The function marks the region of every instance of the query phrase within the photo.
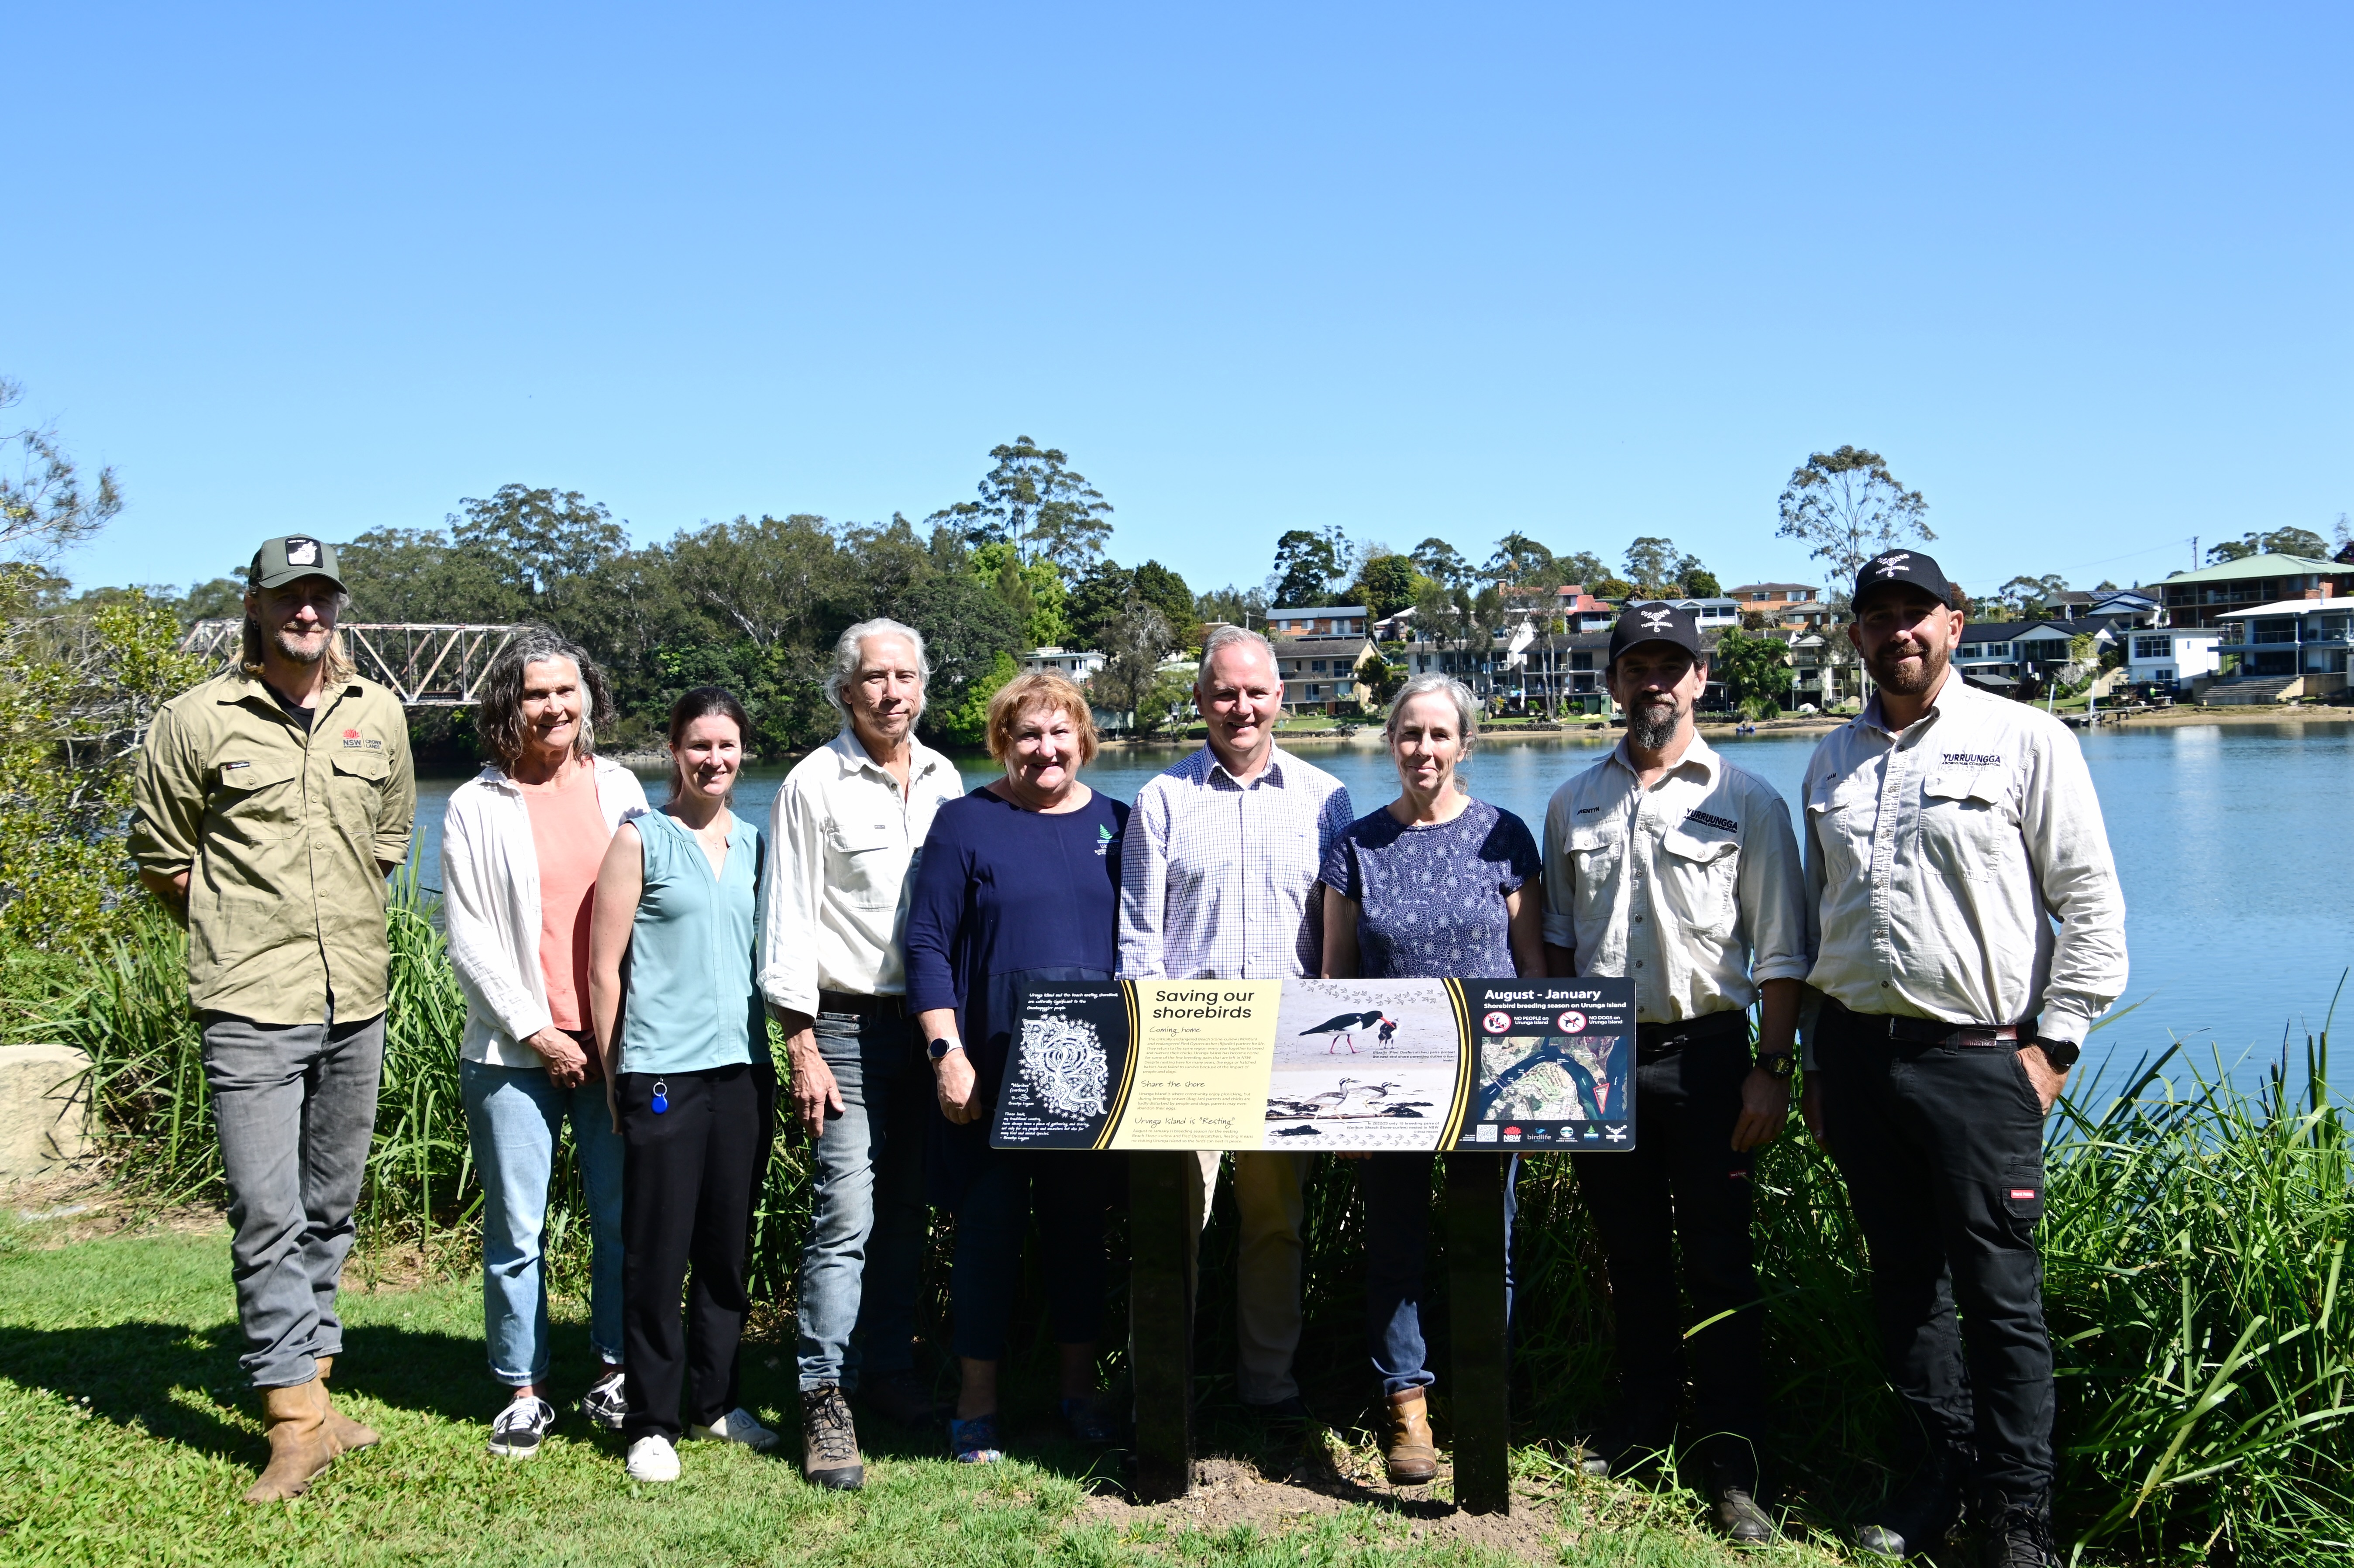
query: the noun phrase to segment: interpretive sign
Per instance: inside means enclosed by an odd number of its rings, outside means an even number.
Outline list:
[[[1446,1151],[1630,1150],[1636,1144],[1634,983],[1619,979],[1548,980],[1204,980],[1042,984],[1029,994],[995,1111],[991,1144],[1003,1148],[1140,1150],[1295,1150]]]

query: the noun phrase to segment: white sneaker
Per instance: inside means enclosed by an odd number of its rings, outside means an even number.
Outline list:
[[[738,1406],[710,1425],[690,1425],[688,1435],[691,1439],[725,1441],[743,1445],[757,1452],[767,1452],[777,1445],[779,1438],[775,1432],[761,1425],[752,1414]]]
[[[676,1452],[668,1439],[659,1435],[650,1435],[635,1441],[629,1449],[626,1467],[629,1478],[636,1481],[663,1483],[675,1481],[681,1472]]]
[[[538,1453],[543,1438],[556,1419],[556,1410],[547,1401],[535,1397],[513,1399],[493,1420],[487,1447],[490,1456],[518,1460],[530,1457]]]

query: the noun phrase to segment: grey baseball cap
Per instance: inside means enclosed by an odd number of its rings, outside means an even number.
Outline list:
[[[346,588],[340,576],[336,552],[332,545],[314,536],[292,535],[268,540],[256,551],[247,581],[251,588],[273,588],[309,576],[323,577],[341,588]]]

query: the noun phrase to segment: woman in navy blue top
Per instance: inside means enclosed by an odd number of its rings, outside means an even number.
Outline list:
[[[1464,793],[1454,770],[1476,737],[1476,708],[1469,690],[1444,674],[1408,681],[1393,705],[1385,731],[1403,789],[1397,800],[1354,821],[1329,851],[1319,880],[1324,886],[1324,975],[1330,979],[1507,979],[1544,974],[1539,846],[1521,818]],[[1393,1485],[1421,1484],[1434,1478],[1437,1458],[1426,1419],[1426,1389],[1436,1380],[1426,1367],[1419,1319],[1433,1163],[1431,1153],[1376,1153],[1364,1157],[1367,1341],[1384,1394],[1386,1469]],[[1511,1180],[1506,1181],[1507,1284],[1509,1313]]]
[[[927,1179],[935,1202],[958,1215],[951,1282],[954,1345],[963,1378],[949,1444],[960,1461],[987,1463],[999,1457],[997,1381],[1030,1213],[1037,1209],[1051,1319],[1062,1353],[1062,1410],[1081,1441],[1108,1442],[1114,1430],[1097,1399],[1094,1361],[1106,1285],[1104,1224],[1119,1170],[1108,1155],[991,1150],[991,1116],[1024,997],[1040,981],[1106,981],[1115,977],[1120,848],[1129,808],[1079,783],[1077,770],[1097,750],[1086,696],[1064,676],[1042,673],[1019,676],[993,695],[988,715],[991,752],[1006,767],[1006,777],[939,808],[920,855],[905,941],[909,1001],[932,1055],[939,1109],[927,1148]]]

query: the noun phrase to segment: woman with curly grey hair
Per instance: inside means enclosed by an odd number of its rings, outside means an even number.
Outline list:
[[[568,1118],[591,1216],[591,1340],[602,1363],[579,1408],[593,1424],[616,1429],[622,1422],[622,1145],[611,1124],[589,1014],[588,955],[594,890],[599,865],[619,823],[648,807],[640,781],[624,768],[593,755],[594,729],[615,716],[604,674],[582,650],[552,631],[529,627],[497,655],[486,674],[477,728],[498,759],[452,793],[444,821],[441,862],[449,953],[469,1008],[460,1070],[473,1158],[484,1185],[483,1274],[486,1345],[493,1376],[514,1393],[493,1423],[487,1450],[500,1458],[531,1457],[557,1416],[546,1392],[551,1352],[542,1235],[559,1131]]]

